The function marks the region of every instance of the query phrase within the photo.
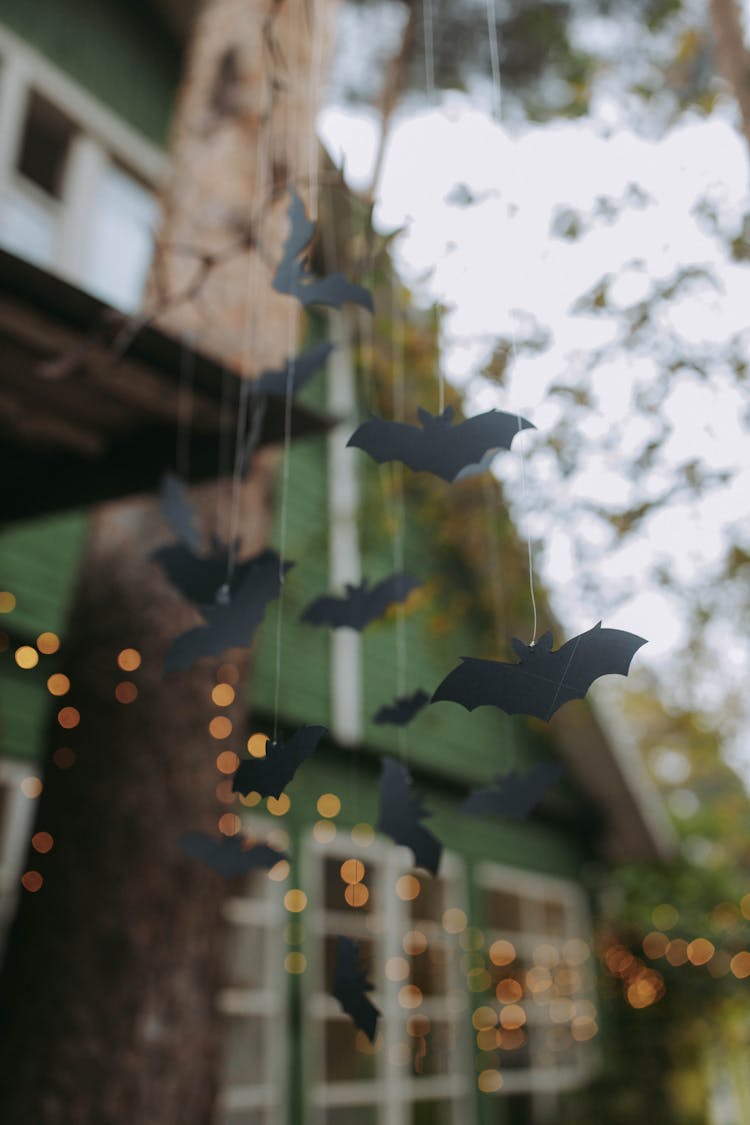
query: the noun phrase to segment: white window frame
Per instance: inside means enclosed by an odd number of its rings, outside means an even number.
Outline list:
[[[504,939],[512,943],[519,957],[531,962],[534,948],[542,944],[561,946],[568,940],[581,939],[591,947],[592,937],[591,917],[584,891],[577,883],[564,878],[493,863],[485,862],[477,866],[475,880],[481,892],[502,892],[519,897],[520,929],[505,926],[501,929],[492,928],[487,922],[484,927],[488,948],[495,940]],[[590,1080],[597,1066],[598,1052],[594,1041],[577,1044],[577,1061],[575,1066],[558,1065],[554,1067],[539,1064],[533,1033],[529,1038],[531,1065],[526,1068],[513,1069],[500,1067],[503,1083],[499,1095],[530,1094],[541,1099],[580,1087]],[[545,930],[542,918],[543,904],[550,902],[562,906],[565,920],[563,935],[553,935]],[[577,995],[596,1005],[596,988],[592,954],[578,969],[582,977],[583,987]],[[547,1022],[543,1019],[529,1020],[530,1027],[543,1027]],[[502,1005],[493,1000],[491,1004],[499,1013]]]
[[[12,919],[19,891],[20,878],[30,838],[35,808],[35,800],[25,796],[19,787],[25,778],[38,773],[32,763],[0,757],[0,789],[6,790],[3,800],[3,815],[0,824],[0,954],[4,946],[8,927]]]
[[[264,871],[255,871],[252,876],[252,884],[257,894],[231,895],[223,905],[224,916],[229,925],[261,927],[264,931],[263,954],[265,969],[262,988],[248,988],[230,985],[220,989],[216,1001],[218,1010],[228,1018],[261,1016],[265,1019],[266,1031],[264,1038],[264,1079],[262,1084],[223,1084],[219,1097],[219,1121],[223,1120],[222,1114],[239,1113],[243,1111],[260,1110],[264,1112],[264,1125],[285,1125],[288,1112],[287,1088],[288,1084],[287,977],[284,969],[282,933],[287,917],[283,902],[286,883],[269,879]],[[242,831],[262,841],[283,831],[275,818],[242,813]]]
[[[94,203],[102,171],[110,165],[119,166],[156,193],[164,179],[167,162],[163,152],[94,98],[89,93],[16,35],[0,24],[0,199],[31,195],[48,213],[55,216],[57,228],[55,252],[51,268],[69,281],[86,288],[83,274],[84,234]],[[78,132],[72,141],[59,200],[52,199],[17,170],[17,163],[28,103],[32,91],[38,93],[68,117]]]
[[[302,844],[303,882],[309,897],[306,925],[308,968],[303,981],[304,996],[307,1090],[306,1120],[312,1125],[324,1125],[326,1108],[375,1107],[378,1125],[409,1125],[412,1105],[422,1101],[446,1101],[451,1125],[464,1125],[473,1118],[472,1061],[467,1012],[469,1001],[459,968],[460,950],[456,936],[447,933],[440,923],[411,920],[409,903],[400,901],[394,890],[396,879],[413,871],[411,851],[378,837],[368,846],[357,845],[348,832],[340,830],[331,842],[322,843],[309,834]],[[375,956],[365,967],[375,988],[371,998],[382,1013],[378,1028],[385,1042],[376,1056],[376,1077],[369,1080],[325,1082],[325,1038],[320,1033],[322,1020],[339,1018],[351,1022],[329,990],[331,982],[323,979],[324,936],[339,935],[372,940]],[[391,957],[403,957],[402,936],[415,924],[431,942],[453,945],[453,955],[446,966],[446,996],[451,994],[460,1001],[449,1010],[443,997],[425,997],[417,1010],[405,1011],[398,1005],[398,993],[404,982],[390,982],[385,975],[385,962]],[[449,1074],[415,1076],[389,1063],[388,1047],[407,1038],[405,1027],[409,1016],[418,1014],[454,1025],[453,1069]],[[367,928],[364,913],[352,907],[333,912],[324,906],[324,860],[361,859],[368,871],[375,867],[376,879],[364,877],[383,906],[378,933]],[[466,910],[465,868],[456,855],[443,852],[439,877],[445,883],[444,905]],[[418,872],[417,877],[426,881],[431,877]]]

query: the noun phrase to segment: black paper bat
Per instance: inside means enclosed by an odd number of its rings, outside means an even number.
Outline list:
[[[247,841],[242,836],[222,837],[219,841],[204,832],[190,831],[180,837],[179,844],[182,850],[190,857],[201,861],[223,876],[229,878],[246,873],[257,868],[271,869],[280,860],[288,859],[287,855],[263,843],[247,848]]]
[[[523,775],[514,770],[504,775],[495,775],[492,786],[472,790],[468,797],[461,806],[461,810],[465,813],[474,815],[503,817],[514,820],[522,820],[527,818],[533,808],[537,805],[549,788],[558,781],[563,772],[562,766],[542,763],[534,766]]]
[[[335,273],[318,280],[310,272],[307,252],[316,227],[307,219],[302,202],[295,188],[290,187],[291,200],[288,212],[290,223],[290,231],[283,249],[282,257],[273,279],[273,286],[278,292],[295,296],[305,306],[317,304],[338,308],[345,303],[355,303],[373,312],[373,300],[369,291],[358,285],[349,282],[342,273]]]
[[[300,766],[315,750],[320,740],[327,732],[327,728],[319,725],[304,725],[285,742],[281,737],[267,742],[265,758],[253,758],[243,761],[234,776],[232,790],[245,796],[254,790],[263,797],[279,797]]]
[[[225,585],[228,572],[228,547],[215,539],[211,552],[203,555],[196,554],[182,543],[174,544],[159,549],[150,556],[164,571],[169,581],[186,599],[199,606],[213,602],[219,590]],[[242,568],[247,564],[239,564],[235,570],[231,585],[235,590],[238,586],[245,572]]]
[[[207,622],[180,635],[172,642],[165,659],[164,672],[186,669],[203,657],[219,657],[228,647],[249,647],[256,629],[263,619],[268,603],[279,595],[282,581],[282,568],[278,554],[272,550],[264,550],[242,564],[241,580],[231,583],[226,602],[200,606],[200,611]],[[283,562],[283,574],[295,564]]]
[[[380,802],[377,829],[387,835],[398,844],[406,846],[412,850],[415,866],[423,868],[433,875],[437,874],[443,846],[435,835],[420,823],[432,814],[424,808],[423,798],[413,792],[410,773],[406,767],[394,759],[384,756],[380,781]]]
[[[338,628],[346,627],[361,631],[372,622],[382,617],[391,604],[405,602],[411,592],[423,584],[419,580],[403,572],[396,572],[370,588],[367,578],[358,585],[346,584],[344,597],[323,595],[311,602],[302,613],[300,620],[310,624]]]
[[[373,418],[360,425],[350,438],[346,445],[362,449],[378,463],[397,460],[414,470],[430,472],[449,482],[485,466],[487,454],[501,448],[509,450],[513,439],[521,429],[535,428],[530,422],[518,416],[493,410],[475,416],[452,426],[453,407],[449,405],[441,414],[433,415],[422,408],[418,408],[419,426]]]
[[[388,725],[405,726],[426,706],[430,698],[424,690],[420,689],[409,696],[397,697],[393,704],[382,706],[373,717],[373,723],[380,725]]]
[[[366,994],[374,989],[360,963],[359,946],[355,940],[342,936],[337,936],[336,956],[332,994],[339,1002],[344,1012],[351,1017],[356,1027],[362,1031],[372,1043],[375,1038],[377,1021],[381,1014]]]
[[[535,646],[528,646],[516,638],[511,641],[520,661],[516,663],[461,657],[462,663],[450,672],[438,686],[432,698],[432,703],[447,699],[459,703],[469,710],[486,705],[496,706],[509,714],[526,714],[548,721],[563,704],[575,698],[583,698],[596,678],[609,674],[627,675],[633,655],[646,641],[637,635],[617,629],[603,629],[600,622],[591,629],[573,638],[552,652],[552,632],[545,633]]]
[[[291,392],[293,396],[308,383],[313,376],[324,364],[334,347],[330,342],[325,341],[290,360],[281,369],[263,371],[253,386],[256,396],[267,395],[277,397],[286,397],[288,385],[291,381]]]
[[[161,508],[163,516],[179,540],[191,551],[199,553],[202,543],[202,535],[198,522],[197,512],[189,499],[185,485],[179,477],[171,473],[166,473],[162,480],[161,493]]]

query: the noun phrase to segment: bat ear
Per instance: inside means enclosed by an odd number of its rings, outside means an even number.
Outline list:
[[[453,418],[454,414],[454,407],[450,404],[445,407],[440,417],[443,421],[447,422],[451,422]]]
[[[433,415],[428,411],[422,407],[417,407],[417,416],[424,429],[433,419]]]
[[[537,648],[544,652],[551,652],[553,641],[553,635],[551,631],[546,631],[539,639],[537,643]]]
[[[528,655],[531,647],[527,645],[518,638],[513,637],[511,641],[512,646],[519,659],[524,660]]]

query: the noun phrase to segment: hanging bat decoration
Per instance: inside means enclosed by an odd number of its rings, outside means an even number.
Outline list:
[[[399,461],[415,471],[429,472],[450,483],[487,466],[489,456],[499,449],[510,449],[513,438],[521,429],[535,429],[531,423],[517,415],[492,410],[475,416],[453,426],[454,409],[449,404],[441,414],[433,415],[422,408],[418,409],[419,426],[373,418],[360,425],[350,438],[346,445],[362,449],[380,464],[390,461]]]
[[[320,740],[327,732],[327,728],[319,725],[305,725],[295,732],[286,742],[280,738],[267,741],[265,758],[251,758],[243,761],[234,776],[232,790],[246,796],[254,790],[262,797],[279,797],[302,763],[314,753]]]
[[[361,631],[374,621],[382,618],[391,604],[405,602],[412,591],[422,585],[421,581],[403,572],[396,572],[370,588],[367,578],[357,585],[346,584],[344,597],[324,595],[310,602],[299,619],[312,625],[327,626],[334,629],[346,627]]]
[[[292,395],[296,395],[325,363],[334,347],[330,342],[325,341],[288,361],[282,369],[263,371],[253,386],[256,396],[286,397],[288,388]]]
[[[315,225],[307,219],[302,202],[295,188],[290,186],[291,201],[288,212],[290,223],[290,231],[283,249],[282,257],[273,279],[273,287],[276,291],[296,297],[303,306],[322,305],[339,308],[345,303],[355,303],[372,312],[374,307],[372,297],[368,290],[347,280],[343,274],[338,272],[317,280],[309,269],[309,246],[315,232]]]
[[[468,797],[461,806],[461,811],[471,815],[500,817],[513,820],[521,820],[526,819],[545,794],[559,779],[563,772],[562,766],[555,764],[542,763],[534,766],[523,775],[514,770],[504,775],[496,775],[491,786],[472,790]]]
[[[248,848],[246,839],[241,836],[223,837],[219,840],[205,833],[191,830],[180,837],[179,844],[182,850],[189,856],[202,862],[224,877],[229,878],[247,873],[257,868],[269,869],[282,860],[289,859],[286,854],[275,849],[264,843],[256,844]]]
[[[180,635],[172,642],[165,659],[164,672],[188,669],[200,658],[217,657],[231,647],[247,647],[251,644],[255,630],[263,620],[268,603],[279,596],[284,575],[295,564],[288,562],[282,563],[276,551],[267,549],[242,563],[240,577],[228,586],[220,587],[213,605],[201,605],[199,609],[206,622]]]
[[[616,629],[602,628],[600,622],[591,629],[569,640],[556,651],[552,651],[553,635],[547,631],[533,647],[513,638],[512,644],[519,658],[518,664],[462,656],[462,663],[450,672],[438,686],[432,697],[432,703],[444,700],[457,702],[469,710],[482,706],[495,706],[510,714],[526,714],[548,721],[561,706],[572,699],[583,698],[593,682],[602,676],[610,674],[627,676],[632,658],[646,640],[634,634]]]
[[[204,555],[196,554],[182,543],[166,546],[154,552],[151,557],[164,571],[170,583],[189,601],[198,606],[214,602],[219,590],[225,585],[229,567],[229,551],[227,546],[214,538],[211,552]],[[236,589],[242,578],[244,564],[238,564],[231,585]]]
[[[366,994],[373,990],[373,986],[368,980],[365,972],[361,967],[358,941],[339,935],[336,942],[336,956],[332,994],[339,1002],[344,1012],[351,1017],[356,1027],[361,1030],[372,1043],[375,1038],[377,1022],[381,1014]]]
[[[179,477],[172,473],[166,473],[163,478],[161,489],[161,510],[164,518],[180,542],[191,551],[196,553],[200,551],[202,542],[202,535],[198,522],[197,512],[189,499],[185,485]]]
[[[386,725],[405,726],[429,703],[430,697],[424,690],[420,689],[411,695],[398,697],[393,703],[380,708],[373,718],[373,723],[379,725]]]
[[[377,829],[399,844],[408,847],[412,850],[415,866],[423,868],[433,875],[437,874],[443,846],[435,835],[423,826],[421,822],[432,814],[424,808],[423,798],[413,792],[411,775],[405,766],[392,758],[383,757],[380,783],[380,799]]]

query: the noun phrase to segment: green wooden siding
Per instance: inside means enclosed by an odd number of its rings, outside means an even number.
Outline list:
[[[159,145],[165,142],[174,93],[180,77],[181,53],[145,0],[121,0],[116,4],[95,0],[4,0],[0,8],[0,22],[27,42],[136,129]]]

